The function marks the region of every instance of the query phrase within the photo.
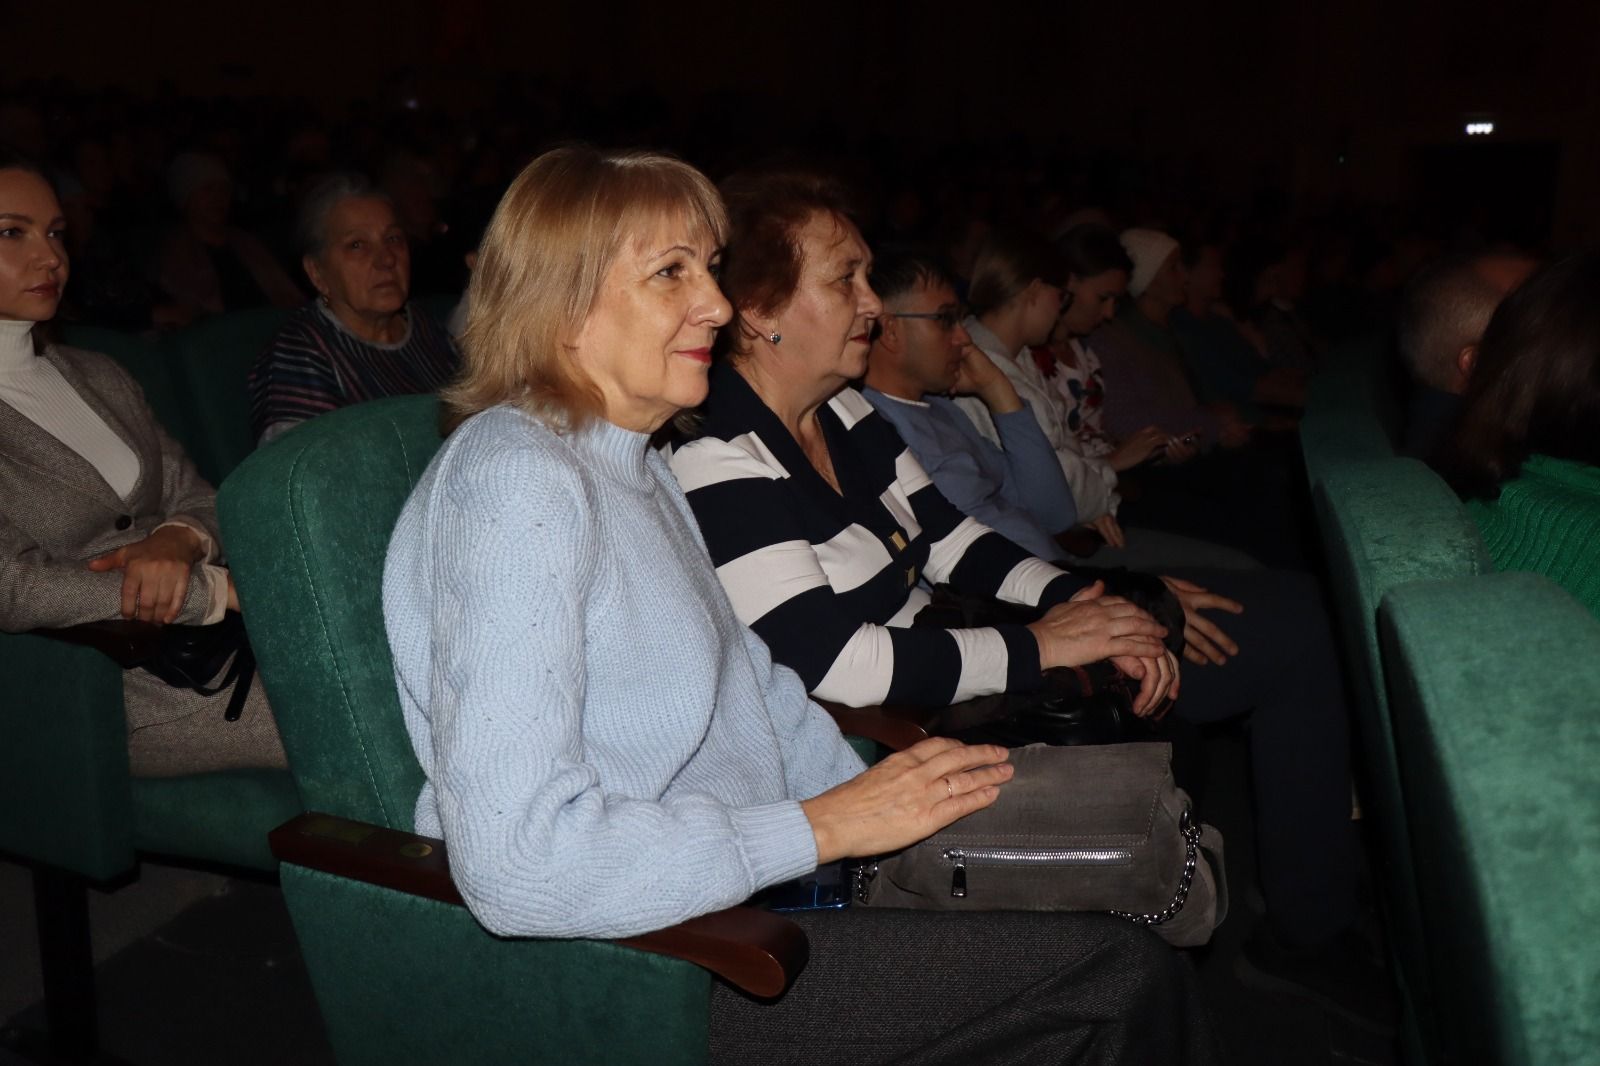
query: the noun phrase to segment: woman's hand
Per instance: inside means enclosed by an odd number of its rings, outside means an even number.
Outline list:
[[[1180,601],[1185,613],[1185,659],[1197,665],[1204,665],[1208,662],[1222,666],[1230,656],[1238,655],[1238,646],[1217,626],[1198,612],[1203,609],[1219,609],[1235,614],[1244,613],[1243,605],[1226,597],[1212,593],[1193,583],[1179,578],[1163,576],[1162,580]]]
[[[227,583],[227,609],[238,613],[242,610],[239,600],[235,583],[231,572],[228,572],[226,577]]]
[[[1119,656],[1154,657],[1165,651],[1162,640],[1167,631],[1146,612],[1122,597],[1104,595],[1104,582],[1098,581],[1074,595],[1069,602],[1052,607],[1042,618],[1028,626],[1038,642],[1041,669],[1079,666]]]
[[[159,624],[169,624],[177,618],[187,593],[191,570],[203,557],[202,543],[196,531],[181,525],[170,525],[158,529],[142,540],[129,544],[91,560],[87,567],[96,573],[122,569],[124,575],[121,593],[121,613],[124,618]]]
[[[1169,445],[1169,436],[1159,426],[1151,425],[1143,428],[1123,440],[1105,459],[1115,471],[1121,472],[1134,468],[1153,458],[1160,456]]]
[[[1165,700],[1176,700],[1180,691],[1181,675],[1177,661],[1170,651],[1163,650],[1158,657],[1113,657],[1110,662],[1127,676],[1140,681],[1140,689],[1132,708],[1136,716],[1143,717],[1162,710]]]
[[[994,745],[969,746],[948,738],[930,738],[891,755],[849,781],[800,804],[815,835],[819,865],[849,857],[869,857],[901,849],[994,802],[1001,784],[1013,777],[1007,749]]]
[[[1084,524],[1099,534],[1109,547],[1121,549],[1126,546],[1125,536],[1115,516],[1108,512],[1093,520]]]

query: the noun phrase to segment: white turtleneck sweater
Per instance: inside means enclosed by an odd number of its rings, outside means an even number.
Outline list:
[[[49,360],[39,357],[33,348],[32,321],[0,320],[0,400],[40,427],[92,465],[120,499],[128,499],[138,482],[142,466],[137,454],[82,397]],[[211,607],[203,623],[219,622],[227,608],[227,574],[222,568],[211,564],[218,556],[216,544],[205,530],[182,520],[162,523],[157,529],[179,524],[199,535],[204,559],[198,573],[210,592]]]

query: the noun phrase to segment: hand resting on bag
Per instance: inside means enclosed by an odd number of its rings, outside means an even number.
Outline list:
[[[950,738],[930,738],[891,755],[854,778],[800,804],[815,835],[819,865],[845,858],[868,857],[899,850],[996,801],[1000,785],[1012,778],[1008,749],[995,745],[965,745]]]

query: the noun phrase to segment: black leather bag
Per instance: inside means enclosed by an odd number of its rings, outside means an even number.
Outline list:
[[[255,671],[255,661],[241,615],[229,610],[222,620],[212,625],[168,625],[160,627],[149,656],[133,664],[174,687],[190,689],[209,697],[233,687],[224,716],[230,722],[240,717]]]

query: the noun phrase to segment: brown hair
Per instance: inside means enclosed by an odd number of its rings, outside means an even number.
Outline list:
[[[721,288],[738,313],[774,314],[788,303],[798,287],[803,256],[796,235],[813,215],[820,213],[854,221],[857,212],[849,191],[835,179],[813,172],[794,170],[739,173],[723,182],[720,188],[728,210],[729,232],[720,275]],[[718,343],[729,356],[743,355],[744,340],[740,328],[723,330]]]
[[[557,148],[536,158],[515,179],[494,212],[483,239],[467,293],[467,323],[461,339],[464,367],[457,380],[442,392],[444,430],[447,434],[476,412],[507,402],[528,411],[560,431],[572,430],[603,413],[603,398],[564,342],[587,319],[609,270],[628,239],[643,237],[662,216],[686,218],[694,238],[722,245],[729,226],[715,186],[695,168],[667,155],[636,151],[604,151],[582,145]]]
[[[1071,269],[1062,254],[1044,238],[1026,231],[997,231],[984,242],[974,261],[968,303],[973,313],[981,316],[1003,307],[1024,292],[1034,279],[1056,286],[1065,286]]]

